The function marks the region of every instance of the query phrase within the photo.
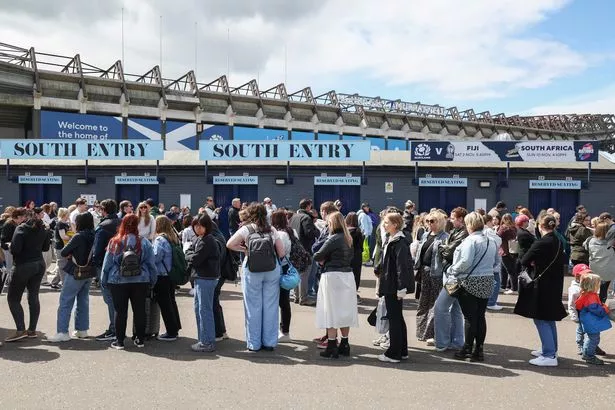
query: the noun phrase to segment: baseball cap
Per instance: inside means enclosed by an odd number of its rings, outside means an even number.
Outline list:
[[[525,215],[521,214],[522,215],[518,215],[515,219],[515,225],[517,226],[521,226],[523,223],[528,222],[529,222],[529,217]]]
[[[40,207],[35,207],[34,209],[33,207],[33,212],[36,214],[38,214],[42,212],[44,210]]]
[[[590,267],[588,265],[584,264],[578,264],[573,267],[573,271],[572,272],[574,277],[576,277],[580,276],[584,273],[591,271]]]
[[[369,203],[365,202],[364,201],[361,205],[361,208],[370,207]]]
[[[263,202],[266,203],[271,202],[271,198],[267,197],[265,198],[264,198]]]

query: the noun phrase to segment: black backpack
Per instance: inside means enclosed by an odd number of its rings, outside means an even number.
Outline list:
[[[230,281],[236,281],[239,264],[238,258],[236,257],[236,253],[226,248],[226,239],[220,231],[216,229],[212,233],[217,244],[219,249],[220,257],[220,276],[224,279]]]
[[[277,265],[277,258],[274,247],[274,242],[271,234],[269,233],[265,234],[259,231],[256,231],[250,224],[248,227],[249,233],[246,239],[247,257],[247,266],[250,272],[269,272],[274,270]]]
[[[120,275],[123,277],[133,277],[141,275],[141,260],[140,256],[132,245],[127,245],[122,255],[120,266]]]
[[[312,262],[312,256],[306,250],[298,239],[293,235],[289,235],[291,242],[291,249],[289,259],[292,264],[298,271],[303,272],[307,270],[311,266]]]

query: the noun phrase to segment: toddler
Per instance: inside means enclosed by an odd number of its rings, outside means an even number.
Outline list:
[[[600,339],[600,333],[612,327],[608,314],[608,308],[600,301],[599,294],[601,280],[600,276],[595,274],[586,272],[581,276],[580,283],[581,293],[575,303],[576,308],[578,312],[579,323],[577,331],[577,344],[579,341],[579,333],[583,346],[583,358],[588,364],[603,365],[604,361],[596,357],[596,352]]]

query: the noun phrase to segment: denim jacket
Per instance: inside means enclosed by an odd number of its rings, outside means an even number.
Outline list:
[[[162,235],[158,235],[154,240],[153,245],[153,251],[155,259],[155,263],[158,275],[159,276],[167,276],[170,271],[172,267],[172,251],[171,246],[168,240]]]
[[[430,268],[430,276],[435,277],[442,277],[443,273],[443,266],[442,261],[438,255],[437,250],[440,244],[444,243],[448,237],[448,233],[442,231],[437,234],[432,245],[434,250],[432,253],[432,258]],[[424,233],[418,246],[417,253],[415,260],[415,269],[417,269],[420,265],[422,248],[430,233],[429,231]]]
[[[501,264],[501,257],[498,253],[498,247],[496,241],[490,239],[488,235],[484,235],[482,231],[477,231],[472,233],[455,249],[453,263],[447,274],[454,276],[458,280],[465,279],[471,271],[472,277],[483,276],[493,276],[496,268]]]
[[[103,263],[101,281],[103,285],[110,284],[145,283],[155,284],[158,278],[152,245],[147,239],[141,237],[141,275],[132,277],[123,277],[120,273],[120,266],[123,253],[123,249],[115,255],[107,250]],[[136,237],[130,233],[127,238],[127,245],[136,246]]]

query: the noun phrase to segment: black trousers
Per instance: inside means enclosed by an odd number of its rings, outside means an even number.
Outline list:
[[[385,295],[385,301],[387,312],[387,316],[389,323],[389,329],[390,345],[385,354],[388,357],[392,359],[401,360],[402,356],[408,356],[408,347],[407,328],[405,320],[403,316],[403,300],[398,299],[396,295]]]
[[[112,296],[115,312],[115,328],[117,340],[123,344],[126,333],[128,306],[129,300],[133,313],[133,319],[137,337],[144,341],[146,322],[146,313],[145,308],[146,298],[149,287],[149,283],[128,283],[124,284],[109,284]]]
[[[175,287],[174,285],[168,276],[159,276],[156,284],[154,287],[155,298],[160,308],[161,315],[165,324],[166,332],[169,336],[177,336],[179,330],[177,306],[175,300]]]
[[[354,262],[353,261],[352,268],[356,286],[357,291],[358,290],[360,286],[361,275],[362,271],[362,260],[359,260],[358,263]]]
[[[485,313],[487,307],[488,299],[480,299],[464,290],[462,290],[458,297],[459,303],[465,319],[465,346],[466,350],[471,350],[474,346],[477,350],[483,347],[486,336],[487,328]]]
[[[602,303],[606,303],[606,301],[608,297],[608,291],[611,284],[611,281],[603,281],[601,283],[599,295],[600,299]]]
[[[281,332],[286,334],[290,333],[289,332],[291,317],[290,291],[282,288],[280,288],[279,305],[281,313],[280,318],[281,316],[280,328]]]
[[[517,262],[517,256],[509,255],[502,256],[501,275],[501,287],[505,289],[508,288],[508,283],[510,279],[510,288],[514,291],[518,291],[518,276],[519,272]]]
[[[225,332],[226,334],[226,329],[224,316],[223,309],[221,305],[220,300],[221,289],[225,282],[225,278],[219,278],[218,283],[214,291],[213,309],[214,315],[215,330],[215,334],[216,338],[222,337]]]
[[[21,305],[21,301],[25,290],[28,289],[29,321],[28,331],[35,331],[40,314],[40,309],[39,292],[42,279],[45,272],[46,266],[44,260],[40,259],[41,260],[14,265],[11,274],[11,279],[8,287],[7,300],[9,307],[18,331],[26,331],[25,322],[24,311]]]

